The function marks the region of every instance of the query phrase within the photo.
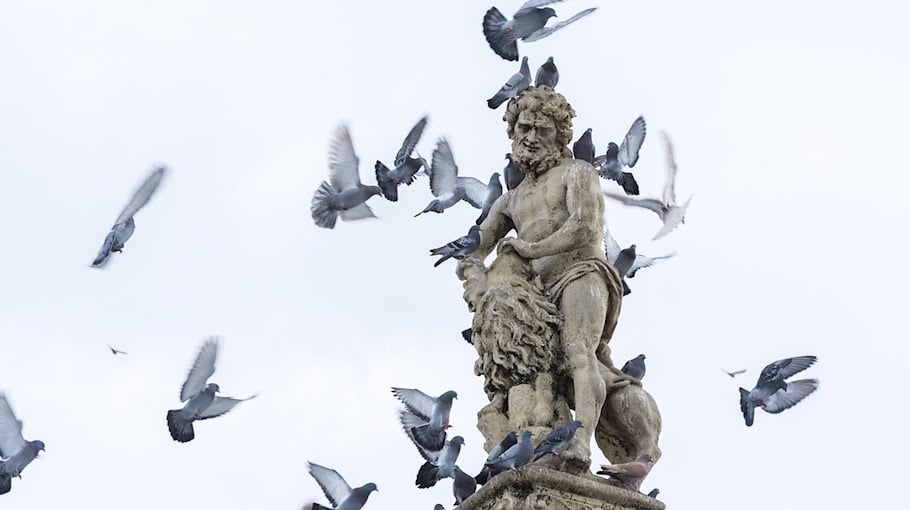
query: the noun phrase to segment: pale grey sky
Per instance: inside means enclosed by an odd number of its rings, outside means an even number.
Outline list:
[[[462,235],[477,213],[463,204],[445,214],[411,217],[431,199],[425,179],[401,191],[399,203],[372,199],[379,220],[317,229],[309,216],[312,193],[325,176],[328,138],[339,121],[349,121],[364,181],[372,181],[375,159],[391,160],[408,128],[425,112],[431,120],[419,150],[428,157],[438,136],[447,136],[463,173],[483,178],[502,168],[508,145],[500,115],[484,102],[519,66],[494,56],[481,35],[481,18],[491,2],[332,2],[0,1],[0,228],[7,248],[0,252],[0,382],[31,439],[43,439],[48,449],[0,499],[3,509],[38,510],[68,506],[98,509],[296,509],[308,500],[326,501],[304,467],[307,459],[338,469],[351,484],[378,483],[370,509],[451,507],[451,484],[420,491],[412,483],[421,459],[398,426],[392,386],[459,391],[451,422],[466,441],[459,464],[473,473],[484,457],[474,415],[486,401],[472,369],[475,353],[458,335],[470,323],[452,262],[434,270],[427,250]],[[546,40],[519,46],[534,69],[552,54],[562,74],[559,88],[577,110],[576,134],[592,126],[599,148],[622,136],[635,116],[644,114],[650,131],[635,172],[645,196],[659,194],[665,173],[658,131],[667,130],[676,144],[679,197],[695,194],[685,225],[655,244],[648,241],[660,227],[655,215],[608,203],[608,222],[616,239],[653,255],[676,250],[678,257],[636,276],[612,344],[617,364],[643,351],[649,358],[645,385],[661,405],[663,458],[646,481],[673,508],[842,508],[891,506],[909,452],[900,427],[909,416],[899,397],[910,335],[906,324],[908,163],[904,151],[909,114],[910,5],[901,1],[686,1],[573,1],[554,6],[562,18],[596,4],[598,12]],[[261,394],[225,417],[198,424],[196,441],[174,444],[166,430],[165,411],[178,407],[179,388],[204,335],[224,335],[215,380],[227,395]],[[776,358],[815,353],[821,360],[804,375],[821,378],[821,390],[785,414],[758,414],[752,429],[743,425],[736,387],[753,384],[762,366]],[[172,169],[151,203],[136,216],[136,234],[103,272],[87,267],[122,205],[157,161]],[[872,461],[875,483],[844,465]],[[496,2],[503,13],[514,13],[521,1]],[[732,382],[720,368],[750,370]],[[105,343],[131,353],[113,358]]]

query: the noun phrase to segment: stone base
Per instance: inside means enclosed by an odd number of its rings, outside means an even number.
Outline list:
[[[640,493],[631,491],[612,485],[605,479],[589,473],[578,476],[554,470],[538,465],[529,465],[520,469],[502,473],[494,478],[456,508],[460,510],[665,510],[666,505],[662,502]]]

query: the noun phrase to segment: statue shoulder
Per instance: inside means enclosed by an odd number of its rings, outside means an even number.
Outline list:
[[[561,161],[557,166],[561,173],[567,184],[583,185],[585,186],[595,184],[599,186],[599,176],[592,165],[584,161],[568,158]]]

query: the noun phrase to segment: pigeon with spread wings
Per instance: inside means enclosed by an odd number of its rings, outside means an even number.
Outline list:
[[[517,61],[519,56],[517,41],[533,42],[549,36],[572,23],[594,12],[597,8],[590,8],[582,11],[564,21],[546,27],[549,18],[557,16],[555,10],[546,6],[563,0],[528,0],[515,13],[511,19],[507,19],[496,7],[491,7],[485,14],[483,18],[483,32],[487,42],[493,51],[503,59]]]
[[[807,379],[787,382],[786,379],[808,368],[818,360],[815,356],[800,356],[776,361],[766,366],[762,371],[755,386],[751,391],[740,388],[740,406],[747,426],[752,426],[754,418],[754,409],[758,407],[771,414],[777,414],[795,405],[812,393],[818,388],[819,383],[817,379]]]
[[[11,489],[12,477],[21,477],[22,471],[37,457],[40,452],[45,450],[45,445],[41,440],[26,441],[22,435],[23,424],[15,415],[4,393],[0,392],[0,495],[8,493]]]
[[[373,196],[383,194],[379,186],[368,186],[361,183],[359,172],[359,159],[355,152],[350,133],[346,125],[342,124],[337,127],[330,145],[329,156],[329,181],[323,181],[317,189],[311,202],[311,214],[316,225],[322,228],[333,229],[339,215],[345,222],[376,217],[365,202]]]
[[[394,163],[395,167],[391,170],[380,161],[376,160],[375,169],[377,182],[382,191],[385,198],[394,202],[398,200],[398,186],[402,183],[409,185],[413,183],[416,175],[422,167],[426,167],[426,161],[421,157],[410,157],[420,139],[428,121],[428,117],[424,116],[414,125],[405,138],[396,156]]]
[[[362,486],[352,489],[340,474],[334,470],[308,461],[308,470],[329,500],[334,510],[360,510],[366,503],[371,493],[378,490],[376,483],[368,483]],[[330,510],[325,507],[314,503],[310,509],[314,510]]]
[[[431,201],[424,210],[416,214],[415,217],[427,212],[441,213],[463,200],[478,209],[482,209],[484,201],[489,194],[488,185],[473,177],[463,177],[458,175],[458,168],[455,162],[449,143],[444,139],[440,139],[433,153],[431,165],[429,169],[431,193],[437,198]]]
[[[639,188],[632,173],[621,171],[626,167],[633,168],[638,160],[640,150],[646,135],[646,125],[644,119],[640,116],[633,123],[619,146],[613,142],[608,143],[608,149],[605,155],[597,156],[592,163],[600,176],[605,179],[613,180],[619,184],[628,195],[639,195]]]

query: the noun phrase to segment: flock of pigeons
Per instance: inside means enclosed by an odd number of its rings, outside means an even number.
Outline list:
[[[359,161],[347,125],[338,126],[332,139],[329,154],[329,180],[320,184],[313,197],[311,212],[316,226],[333,229],[339,216],[344,222],[375,217],[366,202],[376,194],[397,202],[399,185],[412,185],[421,173],[429,176],[430,191],[435,198],[415,216],[429,212],[440,213],[462,201],[481,211],[467,235],[430,252],[441,257],[435,266],[450,258],[462,259],[478,248],[480,225],[503,192],[499,172],[493,173],[486,184],[473,177],[460,176],[449,143],[443,138],[438,141],[429,163],[415,151],[429,119],[425,115],[410,130],[395,156],[391,169],[378,160],[374,165],[377,187],[360,182]],[[400,422],[424,461],[417,473],[415,483],[418,488],[432,487],[443,479],[452,478],[456,506],[474,493],[477,487],[500,473],[519,468],[550,454],[556,455],[571,442],[581,422],[575,420],[555,429],[534,448],[531,431],[512,431],[491,451],[477,476],[468,475],[455,464],[465,440],[460,436],[446,438],[454,390],[432,397],[417,389],[391,388],[394,395],[401,401]],[[638,116],[619,145],[611,141],[605,154],[597,155],[589,127],[573,145],[574,158],[589,162],[603,179],[615,181],[625,193],[603,192],[607,196],[623,204],[653,210],[664,224],[653,239],[659,239],[683,223],[691,198],[679,206],[675,192],[676,165],[670,141],[666,139],[668,176],[661,198],[638,199],[639,186],[629,169],[635,166],[646,135],[646,121]],[[222,416],[245,399],[218,396],[219,385],[208,382],[215,370],[219,339],[205,339],[179,392],[183,408],[166,411],[166,423],[173,440],[183,443],[195,438],[194,422]],[[590,7],[563,21],[547,26],[556,11],[546,6],[562,0],[528,0],[509,20],[494,6],[483,17],[483,33],[494,52],[505,60],[519,60],[517,41],[536,42],[597,10]],[[779,360],[765,367],[752,391],[740,388],[740,405],[747,427],[752,425],[756,407],[773,414],[790,408],[817,389],[818,379],[785,380],[815,363],[814,355]],[[26,441],[22,435],[22,422],[16,417],[5,394],[0,391],[0,495],[10,491],[12,482],[45,448],[43,441]],[[149,202],[169,169],[160,165],[144,180],[115,221],[91,265],[104,268],[113,253],[120,253],[135,230],[134,216]],[[308,468],[335,510],[360,510],[377,486],[372,482],[352,489],[338,471],[310,462]],[[624,279],[633,278],[638,270],[673,255],[649,257],[636,253],[636,244],[624,249],[605,230],[604,248],[606,256],[623,278],[625,293],[630,293]],[[523,57],[519,68],[486,103],[494,110],[532,85],[528,59]],[[599,472],[632,489],[647,475],[650,458],[646,455],[631,463],[603,466]],[[552,56],[536,71],[535,86],[557,87],[560,75]],[[508,191],[519,187],[524,176],[506,153],[507,163],[502,173]],[[645,376],[644,354],[628,361],[621,371],[640,380]],[[114,356],[127,353],[108,346]],[[744,371],[724,372],[734,378]],[[659,491],[654,488],[648,495],[656,498]],[[462,333],[470,342],[470,329]],[[313,503],[312,509],[327,508]]]

